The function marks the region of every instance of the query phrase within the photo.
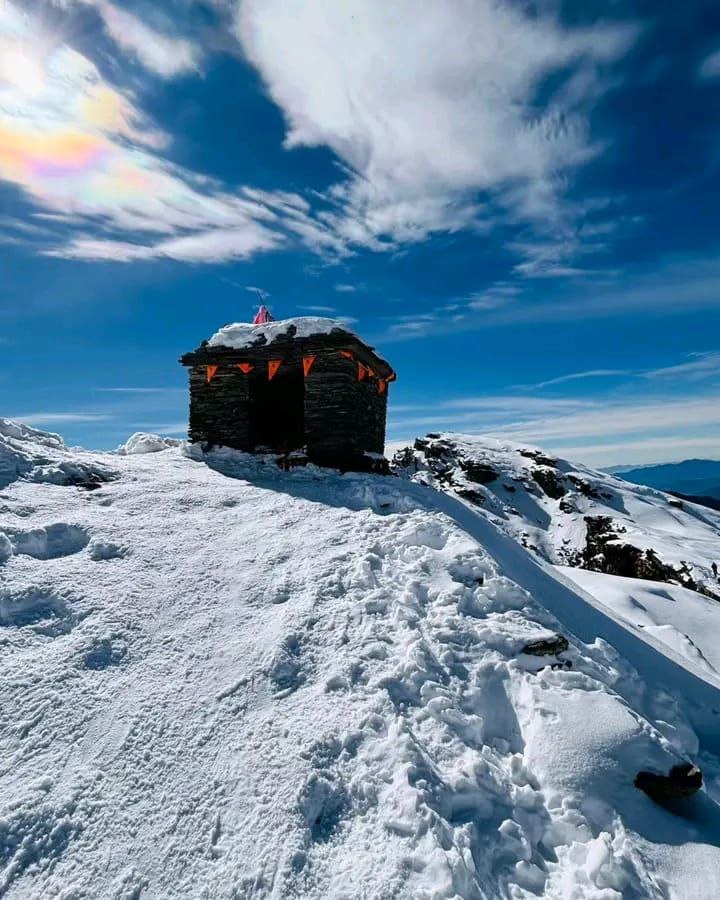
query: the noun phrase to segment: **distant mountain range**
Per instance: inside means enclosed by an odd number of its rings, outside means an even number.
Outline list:
[[[618,466],[606,470],[634,484],[644,485],[672,493],[681,494],[695,498],[712,498],[720,501],[720,460],[690,459],[681,462],[637,467],[626,467]]]

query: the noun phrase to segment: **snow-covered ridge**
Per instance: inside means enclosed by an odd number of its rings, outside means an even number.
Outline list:
[[[234,323],[223,326],[207,341],[210,347],[225,347],[235,349],[242,349],[265,343],[269,344],[287,335],[290,329],[294,327],[294,336],[302,338],[339,331],[354,334],[341,320],[323,317],[304,316],[275,321],[258,325],[246,323]]]
[[[578,898],[582,900],[720,896],[720,851],[717,847],[719,776],[713,716],[720,688],[712,669],[616,625],[578,588],[502,531],[500,515],[409,480],[307,468],[283,473],[271,461],[221,449],[211,453],[138,435],[121,454],[88,453],[13,429],[14,477],[0,489],[0,760],[0,895],[9,896],[328,898]],[[674,815],[633,786],[639,770],[662,773],[685,761],[701,764],[706,786]],[[72,466],[108,476],[101,481],[54,478]],[[548,657],[528,652],[564,633]]]
[[[623,576],[636,576],[679,584],[720,600],[720,585],[712,563],[720,564],[720,513],[670,496],[652,488],[631,484],[611,475],[551,455],[535,447],[481,437],[445,434],[418,439],[413,447],[398,454],[399,469],[422,482],[431,483],[456,494],[481,507],[508,534],[549,562]]]

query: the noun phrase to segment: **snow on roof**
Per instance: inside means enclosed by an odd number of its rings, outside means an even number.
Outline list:
[[[356,336],[342,321],[330,318],[305,316],[292,318],[255,325],[248,323],[234,323],[223,326],[208,341],[209,346],[220,346],[235,349],[243,349],[261,343],[263,337],[266,343],[270,343],[287,334],[292,325],[295,329],[295,337],[302,338],[322,334],[329,334],[337,329]]]

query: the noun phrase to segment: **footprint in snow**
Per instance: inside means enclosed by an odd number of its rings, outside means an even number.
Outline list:
[[[0,593],[0,627],[30,628],[34,632],[51,636],[68,633],[75,622],[65,601],[60,597],[50,591],[34,588],[30,588],[20,591],[8,591]]]
[[[83,664],[84,668],[92,670],[100,670],[121,664],[127,655],[127,647],[123,642],[109,638],[104,638],[95,641],[85,652],[83,656]]]
[[[19,529],[6,531],[14,554],[29,556],[39,560],[49,560],[72,555],[79,552],[85,548],[89,542],[89,537],[85,529],[79,526],[62,523],[56,523],[40,528],[25,530]]]

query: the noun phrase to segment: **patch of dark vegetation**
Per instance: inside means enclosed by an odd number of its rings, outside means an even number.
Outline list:
[[[413,468],[417,469],[417,461],[415,455],[415,450],[412,446],[407,446],[396,452],[393,456],[391,462],[391,467],[398,469],[404,469]]]
[[[698,592],[713,599],[720,600],[720,596],[694,579],[686,562],[677,568],[663,562],[652,548],[644,550],[618,539],[626,531],[623,527],[617,526],[610,516],[586,516],[586,545],[582,555],[581,567],[590,570],[618,576],[656,581],[678,585]]]

